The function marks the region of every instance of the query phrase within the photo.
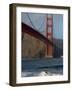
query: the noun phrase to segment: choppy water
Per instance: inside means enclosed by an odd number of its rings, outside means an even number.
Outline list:
[[[22,63],[22,72],[21,72],[21,75],[22,77],[31,77],[31,76],[33,77],[33,76],[54,76],[54,75],[62,75],[63,74],[63,62],[61,62],[57,60],[57,62],[56,62],[56,60],[54,61],[54,63],[52,64],[52,62],[49,62],[49,61],[44,61],[44,60],[43,61],[42,60],[41,61],[37,61],[36,62],[34,61],[34,62],[28,63],[28,61],[23,61],[23,63]],[[62,59],[58,59],[63,61]],[[51,64],[51,66],[47,64]],[[56,63],[58,63],[56,64]],[[55,65],[53,66],[53,65]],[[30,61],[29,62],[30,62]],[[39,62],[40,62],[40,63]],[[44,62],[44,63],[43,63]],[[48,62],[48,63],[47,62]],[[56,63],[55,62],[56,62]],[[45,63],[46,63],[46,64]],[[55,63],[55,64],[54,64]],[[45,65],[44,65],[45,64]]]

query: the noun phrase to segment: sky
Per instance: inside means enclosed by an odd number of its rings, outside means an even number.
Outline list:
[[[42,33],[45,29],[46,31],[46,15],[48,14],[34,13],[28,13],[22,12],[21,15],[21,22],[23,22],[28,25],[40,32]],[[53,37],[59,39],[63,39],[63,15],[61,14],[53,14]]]

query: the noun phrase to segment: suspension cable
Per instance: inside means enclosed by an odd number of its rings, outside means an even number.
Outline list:
[[[36,28],[32,22],[30,17],[28,13],[27,14],[27,15],[31,24],[32,25],[35,30]]]
[[[39,30],[41,29],[44,22],[44,19],[43,22],[39,25],[41,26],[37,29],[33,23],[28,13],[27,14],[27,15],[31,24],[32,25],[34,29]],[[41,32],[43,32],[42,30]]]

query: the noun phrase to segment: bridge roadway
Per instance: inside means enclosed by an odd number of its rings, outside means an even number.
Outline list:
[[[31,27],[27,25],[24,23],[22,23],[22,32],[25,33],[26,33],[42,41],[46,44],[47,44],[47,43],[52,45],[55,46],[57,45],[54,44],[52,44],[54,43],[49,40],[47,39],[49,38],[47,38],[39,32]]]

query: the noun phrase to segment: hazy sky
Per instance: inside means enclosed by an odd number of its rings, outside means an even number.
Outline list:
[[[26,13],[22,12],[21,15],[21,21],[35,29],[36,29],[41,32],[44,32],[42,31],[46,30],[46,14],[32,13]],[[63,15],[61,14],[53,14],[53,37],[56,38],[63,39]],[[30,20],[31,20],[31,21],[30,22]]]

